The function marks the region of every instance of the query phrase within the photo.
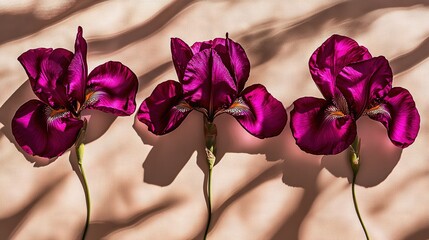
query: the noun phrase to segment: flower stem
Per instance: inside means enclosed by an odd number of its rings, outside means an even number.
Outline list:
[[[75,145],[76,149],[76,153],[78,166],[83,179],[82,184],[84,189],[86,204],[86,219],[85,226],[82,237],[82,240],[84,240],[86,236],[89,225],[90,213],[90,205],[91,207],[90,200],[89,188],[88,186],[86,177],[83,166],[84,143],[85,133],[86,133],[87,123],[86,119],[84,119],[84,124],[80,132]]]
[[[353,175],[352,186],[352,192],[354,207],[359,220],[362,228],[365,234],[367,240],[370,240],[369,236],[363,221],[361,217],[360,212],[358,206],[357,199],[356,201],[355,186],[356,174]]]
[[[355,211],[357,215],[362,228],[365,234],[367,240],[370,240],[369,236],[364,223],[360,214],[355,192],[355,186],[357,175],[359,171],[360,165],[360,148],[361,142],[360,140],[357,136],[355,140],[353,143],[350,147],[350,162],[353,174],[352,185],[352,194]]]
[[[86,236],[89,224],[90,214],[90,206],[91,208],[90,199],[89,188],[88,186],[86,177],[82,163],[84,150],[84,143],[80,143],[76,148],[76,151],[79,169],[82,175],[83,179],[84,190],[86,202],[86,219],[85,226],[82,237],[82,240],[84,240]]]
[[[208,121],[204,117],[204,128],[205,142],[206,148],[205,150],[209,169],[208,170],[208,175],[206,191],[207,191],[207,203],[208,213],[207,222],[204,235],[204,240],[206,240],[208,234],[211,221],[212,209],[212,204],[211,199],[212,193],[211,189],[212,181],[212,171],[215,163],[216,157],[215,158],[216,150],[216,143],[217,129],[214,123]]]
[[[208,175],[207,188],[207,197],[208,203],[207,201],[208,207],[208,215],[207,220],[206,227],[204,235],[204,240],[206,239],[208,234],[209,228],[211,221],[212,210],[211,195],[211,191],[212,173],[212,167],[209,167]]]

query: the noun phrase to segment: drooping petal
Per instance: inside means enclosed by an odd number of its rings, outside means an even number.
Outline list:
[[[352,39],[344,36],[337,35],[333,35],[324,42],[312,55],[309,61],[310,72],[314,81],[325,98],[329,99],[333,97],[335,92],[335,83],[336,77],[342,69],[344,67],[349,64],[371,58],[371,56],[366,48],[358,45],[358,43]]]
[[[323,155],[327,155],[336,154],[346,149],[354,140],[357,134],[355,121],[348,115],[341,115],[330,114],[328,111],[331,106],[326,100],[312,97],[303,97],[294,102],[294,108],[291,112],[291,122],[290,122],[292,133],[298,146],[304,151],[312,154]]]
[[[117,116],[126,116],[130,115],[134,112],[136,107],[135,98],[138,87],[138,81],[136,75],[127,67],[119,62],[110,61],[97,67],[89,74],[87,84],[85,108],[96,109],[106,112],[115,114]]]
[[[226,108],[232,104],[237,95],[237,89],[235,83],[224,64],[223,64],[219,55],[210,49],[207,49],[195,55],[188,64],[183,81],[184,98],[191,106],[206,109],[208,112],[209,117],[212,117],[216,111]]]
[[[82,105],[85,100],[85,92],[87,73],[88,75],[86,56],[87,58],[87,44],[85,40],[82,36],[82,27],[78,26],[78,31],[75,42],[75,53],[68,68],[68,74],[65,85],[66,85],[67,94],[76,100]]]
[[[368,105],[372,100],[382,98],[390,91],[392,84],[392,71],[387,60],[383,57],[370,58],[371,59],[347,65],[342,70],[338,75],[336,85],[337,87],[344,96],[348,104],[349,108],[353,110],[356,118],[360,117]]]
[[[235,117],[238,122],[251,134],[259,138],[263,138],[272,137],[280,134],[282,131],[287,121],[287,114],[283,104],[270,94],[263,85],[255,84],[244,89],[239,98],[233,103],[229,109],[225,110],[225,112]]]
[[[137,116],[138,120],[144,123],[148,126],[148,130],[157,135],[162,135],[170,132],[177,128],[183,121],[192,109],[187,103],[183,101],[183,91],[180,83],[170,80],[158,85],[154,90],[150,96],[143,101],[138,111]]]
[[[33,91],[39,99],[54,108],[67,107],[71,107],[64,84],[65,75],[68,67],[73,56],[73,53],[65,49],[60,48],[52,50],[53,49],[36,49],[30,50],[22,54],[18,59],[24,67],[26,69]]]
[[[185,70],[188,63],[192,57],[193,53],[190,47],[183,41],[179,38],[171,38],[171,50],[173,63],[178,76],[179,81],[182,82]]]
[[[396,87],[391,89],[391,90],[384,99],[382,103],[367,110],[367,114],[370,118],[380,122],[387,128],[388,134],[389,137],[394,144],[399,147],[404,148],[412,144],[417,136],[420,126],[420,116],[410,93],[405,88]]]
[[[37,100],[30,100],[20,107],[15,114],[12,120],[12,132],[17,142],[22,148],[26,152],[31,155],[35,155],[48,158],[58,157],[62,154],[74,144],[78,136],[80,130],[83,126],[83,122],[82,120],[71,117],[71,113],[64,109],[60,110],[54,110],[42,102]]]

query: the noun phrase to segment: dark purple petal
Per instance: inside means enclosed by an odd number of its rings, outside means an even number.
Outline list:
[[[382,98],[390,91],[392,84],[392,71],[387,60],[383,57],[370,58],[371,59],[355,63],[345,66],[339,74],[337,78],[336,86],[344,96],[348,104],[349,109],[352,109],[356,119],[361,116],[361,115],[371,101],[375,99]]]
[[[87,53],[87,44],[85,40],[82,36],[82,29],[79,25],[78,30],[75,42],[75,53],[68,68],[68,74],[65,85],[66,85],[67,94],[77,101],[82,105],[85,100],[85,94],[86,80],[88,72],[86,59]]]
[[[412,144],[417,136],[420,126],[420,117],[414,101],[410,93],[405,88],[395,87],[390,91],[381,104],[373,106],[372,108],[367,110],[367,115],[371,118],[382,123],[387,128],[389,139],[397,146],[403,148],[407,147]]]
[[[53,49],[51,48],[40,48],[36,49],[31,49],[25,52],[18,57],[18,60],[24,68],[27,74],[30,79],[37,79],[39,75],[41,72],[41,64],[43,60],[49,57],[50,53],[52,53]]]
[[[237,91],[240,92],[244,89],[245,84],[248,79],[250,71],[250,63],[244,50],[241,45],[235,42],[228,38],[227,45],[229,53],[230,63],[232,71],[233,76],[235,76],[235,78],[237,86]]]
[[[37,100],[30,100],[20,107],[15,114],[12,120],[12,132],[17,142],[22,148],[26,152],[31,155],[35,155],[48,158],[56,157],[61,155],[75,143],[80,130],[83,126],[83,122],[82,120],[71,117],[71,113],[64,109],[60,110],[54,110],[44,103]]]
[[[350,115],[332,114],[328,109],[332,107],[326,100],[312,97],[305,97],[296,100],[294,103],[294,108],[291,112],[291,122],[290,122],[292,133],[298,146],[304,151],[312,154],[323,155],[329,155],[341,152],[350,146],[357,135],[355,122]]]
[[[192,109],[187,103],[183,101],[183,93],[181,84],[175,81],[169,80],[158,85],[154,90],[150,96],[143,101],[138,111],[137,116],[138,120],[144,123],[148,126],[148,130],[157,135],[162,135],[170,132],[177,128],[183,121]]]
[[[91,109],[97,109],[106,112],[115,114],[117,116],[126,116],[130,115],[134,112],[136,107],[135,98],[138,87],[138,81],[136,75],[126,66],[119,62],[110,61],[95,68],[89,75],[86,89],[86,98],[85,107]]]
[[[64,80],[67,72],[67,69],[74,54],[65,49],[60,48],[52,50],[53,49],[45,49],[36,49],[30,50],[22,54],[18,59],[26,69],[33,91],[39,99],[54,108],[66,107],[71,108],[64,84]]]
[[[171,48],[172,58],[176,72],[177,72],[178,78],[180,82],[183,80],[184,73],[187,65],[193,55],[193,53],[190,47],[183,41],[179,38],[171,38]]]
[[[188,64],[183,81],[183,89],[186,101],[194,107],[204,108],[208,111],[209,117],[214,116],[214,113],[231,105],[237,95],[237,91],[235,83],[220,57],[216,52],[210,49],[207,49],[195,55]]]
[[[287,121],[287,114],[283,104],[270,94],[263,85],[256,84],[246,88],[238,99],[233,103],[229,109],[224,111],[235,117],[240,124],[251,134],[259,138],[263,138],[272,137],[280,134],[282,131]]]
[[[199,42],[195,43],[192,47],[194,54],[210,48],[214,49],[221,59],[225,66],[228,70],[236,83],[237,87],[237,91],[240,92],[244,89],[244,86],[249,76],[250,70],[250,63],[244,50],[241,45],[228,38],[216,38],[209,41],[203,42]]]
[[[333,35],[324,42],[312,55],[309,61],[310,72],[314,81],[325,98],[329,99],[333,97],[335,92],[335,85],[336,77],[339,73],[346,65],[371,58],[371,56],[366,48],[358,45],[358,43],[352,39],[344,36],[337,35]]]
[[[191,49],[194,55],[206,49],[210,49],[212,46],[213,41],[211,40],[207,41],[201,42],[195,42],[191,47]]]

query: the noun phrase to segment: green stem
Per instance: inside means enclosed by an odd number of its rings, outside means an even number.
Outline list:
[[[355,190],[355,186],[357,175],[359,171],[360,165],[360,152],[361,140],[360,140],[357,135],[356,138],[350,147],[350,162],[353,174],[352,185],[352,194],[355,211],[357,215],[362,228],[365,234],[367,240],[369,240],[370,239],[367,231],[359,211],[358,204],[356,198]]]
[[[207,203],[208,213],[207,222],[204,235],[204,240],[206,240],[208,234],[211,221],[212,211],[212,205],[211,198],[212,192],[211,188],[212,182],[212,172],[216,159],[215,155],[216,153],[216,145],[217,129],[215,124],[209,121],[204,116],[204,129],[206,152],[207,161],[209,169],[208,170],[207,185],[206,189],[207,193]]]
[[[85,144],[81,143],[76,147],[76,152],[78,163],[79,169],[82,175],[83,179],[83,184],[86,202],[87,211],[86,212],[86,219],[84,231],[83,230],[82,240],[84,240],[86,236],[89,224],[90,214],[90,208],[91,204],[90,203],[90,197],[89,190],[86,177],[82,163],[84,150],[84,145]]]
[[[208,215],[207,220],[206,227],[204,235],[204,240],[206,240],[208,233],[211,221],[212,209],[211,197],[212,191],[211,191],[212,173],[212,167],[209,167],[208,176],[207,186],[207,190],[208,206]]]
[[[353,174],[352,187],[352,192],[354,207],[359,220],[362,228],[365,234],[367,240],[370,240],[369,236],[363,221],[361,217],[357,202],[356,198],[355,189],[355,182],[357,174]]]

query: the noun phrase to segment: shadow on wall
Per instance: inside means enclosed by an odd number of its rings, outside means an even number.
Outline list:
[[[98,4],[106,0],[93,0],[89,1],[74,1],[70,4],[59,14],[49,19],[43,19],[39,17],[33,12],[31,12],[33,9],[30,5],[28,8],[29,12],[25,13],[6,13],[0,14],[0,32],[5,33],[0,35],[0,44],[1,44],[21,38],[23,38],[42,30],[59,22],[63,20],[80,11],[82,11]]]
[[[151,18],[138,26],[130,30],[124,32],[113,37],[104,38],[92,40],[88,42],[89,46],[89,51],[92,53],[103,53],[116,51],[121,49],[133,43],[134,42],[141,41],[156,33],[161,30],[170,22],[174,20],[174,17],[184,10],[192,4],[196,2],[195,0],[182,0],[180,1],[173,1],[156,14]]]

